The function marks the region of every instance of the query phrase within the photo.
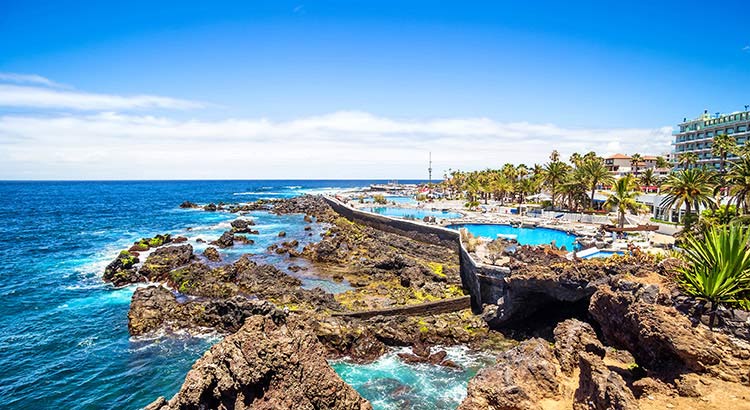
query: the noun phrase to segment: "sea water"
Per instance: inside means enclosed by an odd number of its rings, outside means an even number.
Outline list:
[[[160,395],[169,397],[177,392],[193,362],[220,339],[220,335],[171,335],[130,338],[127,329],[127,314],[131,297],[137,286],[115,289],[101,281],[101,276],[106,265],[123,249],[139,238],[164,233],[187,236],[198,253],[204,247],[196,239],[212,240],[217,238],[237,215],[227,213],[180,209],[177,205],[186,200],[199,203],[218,202],[250,202],[258,199],[291,197],[303,193],[330,193],[385,181],[179,181],[157,182],[0,182],[0,359],[0,402],[6,408],[55,409],[65,408],[96,409],[110,408],[139,409]],[[284,269],[288,267],[288,259],[266,254],[265,247],[279,242],[278,231],[287,231],[287,240],[314,241],[323,227],[315,226],[312,237],[308,235],[301,215],[275,215],[254,211],[249,217],[255,219],[260,235],[251,235],[256,244],[238,246],[221,253],[227,261],[249,252]],[[394,408],[387,397],[379,397],[371,388],[378,390],[380,370],[342,363],[335,365],[343,377],[374,401],[376,409]],[[309,271],[299,273],[305,287],[319,286],[330,292],[345,291],[349,285],[319,278]],[[464,391],[467,374],[436,373],[428,378],[458,388],[457,398]],[[407,367],[397,371],[412,374],[418,379],[433,370]],[[430,386],[417,383],[411,390],[413,395],[432,395]],[[362,383],[371,370],[373,384]]]
[[[444,348],[447,353],[446,358],[452,360],[462,367],[457,369],[427,364],[406,364],[398,358],[397,353],[411,353],[409,348],[394,349],[370,364],[355,364],[345,359],[332,361],[332,365],[339,375],[357,390],[361,395],[369,400],[375,409],[384,410],[440,410],[455,409],[465,397],[468,381],[482,368],[495,362],[495,357],[487,353],[473,352],[463,345]],[[432,352],[440,351],[441,347],[435,347]]]

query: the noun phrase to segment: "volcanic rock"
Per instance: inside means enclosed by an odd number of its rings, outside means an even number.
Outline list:
[[[250,233],[253,231],[250,227],[255,225],[254,221],[245,219],[237,219],[231,222],[232,232],[237,233]]]
[[[211,242],[211,244],[218,246],[221,248],[225,248],[232,247],[234,244],[234,234],[230,231],[225,231],[220,237],[220,238],[215,241]]]
[[[192,246],[188,244],[176,246],[160,247],[150,254],[139,271],[140,274],[152,281],[162,280],[166,278],[168,273],[172,270],[189,263],[194,258]]]
[[[266,410],[303,409],[366,410],[373,408],[355,390],[344,382],[326,362],[324,349],[304,322],[291,318],[274,320],[264,316],[249,317],[241,329],[213,347],[194,364],[179,392],[169,401],[160,398],[146,408],[151,410],[204,409]]]
[[[111,282],[114,286],[118,287],[137,282],[143,280],[142,275],[138,274],[135,264],[139,262],[138,256],[128,251],[122,251],[105,269],[103,277],[105,281]]]
[[[215,262],[219,262],[221,259],[220,255],[217,249],[213,247],[207,247],[203,252],[202,254],[210,261]]]

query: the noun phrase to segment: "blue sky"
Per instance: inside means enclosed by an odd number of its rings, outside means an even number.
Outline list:
[[[619,151],[668,151],[668,129],[685,116],[695,117],[703,110],[730,112],[750,103],[750,5],[745,2],[502,2],[346,1],[157,2],[130,1],[115,5],[104,2],[0,2],[0,77],[0,152],[0,178],[148,178],[132,170],[132,164],[148,164],[144,150],[169,152],[176,162],[197,161],[202,171],[176,174],[165,168],[163,177],[421,177],[425,166],[412,160],[432,148],[438,169],[496,166],[505,162],[542,162],[553,145],[565,154],[576,150]],[[246,152],[248,157],[229,156],[263,165],[264,170],[244,171],[239,175],[220,175],[209,169],[220,163],[199,156],[218,156]],[[112,156],[124,149],[123,138],[135,146],[125,162]],[[161,100],[131,100],[144,94]],[[54,83],[30,81],[32,74]],[[138,128],[151,139],[129,133]]]

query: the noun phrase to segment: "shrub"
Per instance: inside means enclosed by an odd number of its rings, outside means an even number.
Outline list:
[[[375,194],[377,195],[373,195],[373,201],[377,204],[386,205],[387,203],[387,201],[384,195],[380,194]]]
[[[750,230],[735,226],[727,227],[714,227],[707,230],[702,239],[690,236],[685,239],[685,248],[684,257],[687,263],[685,266],[678,268],[678,283],[687,294],[710,301],[714,310],[721,303],[741,306],[746,309],[749,305],[748,298],[750,294],[750,253],[747,248],[750,237]]]

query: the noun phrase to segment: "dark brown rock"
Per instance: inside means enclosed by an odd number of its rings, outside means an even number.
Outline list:
[[[139,271],[140,274],[153,281],[163,280],[167,278],[169,272],[174,269],[186,265],[194,259],[193,250],[192,245],[186,244],[184,245],[160,247],[150,254]]]
[[[232,232],[237,233],[250,233],[253,231],[250,227],[255,225],[254,221],[245,219],[236,219],[230,223],[232,228]]]
[[[479,410],[494,409],[517,410],[541,410],[539,403],[542,399],[555,397],[560,394],[559,374],[554,354],[549,343],[541,339],[529,339],[499,356],[496,365],[482,370],[473,379],[469,381],[466,398],[459,407],[459,410]]]
[[[275,321],[268,317],[253,315],[237,333],[229,336],[213,347],[196,363],[188,374],[180,391],[167,403],[161,398],[150,405],[148,410],[207,409],[263,410],[304,409],[359,410],[371,410],[370,404],[340,378],[326,362],[324,349],[307,326],[302,321],[291,319]]]
[[[138,282],[143,281],[143,275],[139,274],[135,266],[139,261],[138,255],[128,251],[122,251],[105,269],[103,280],[109,282],[118,287]]]
[[[232,247],[234,244],[234,234],[230,231],[225,231],[220,237],[220,238],[215,241],[214,241],[210,243],[217,246],[220,248],[225,248]]]
[[[570,376],[579,364],[579,356],[584,353],[591,353],[600,358],[605,357],[605,351],[604,347],[598,339],[593,329],[590,324],[574,319],[569,319],[557,325],[554,330],[555,346],[555,353],[560,365],[562,371]]]
[[[150,286],[137,289],[133,295],[130,310],[128,314],[128,327],[131,335],[136,336],[163,329],[169,331],[212,328],[222,332],[233,332],[240,328],[248,316],[269,314],[277,316],[282,314],[274,305],[267,301],[255,300],[240,296],[220,299],[206,299],[180,303],[171,291],[161,286]]]
[[[601,358],[591,353],[581,352],[579,356],[579,364],[581,371],[579,381],[579,386],[575,393],[575,401],[572,409],[579,410],[635,410],[639,409],[637,401],[621,376],[607,367]]]
[[[202,254],[210,261],[215,262],[219,262],[221,259],[220,255],[217,249],[213,247],[207,247],[203,252]]]

